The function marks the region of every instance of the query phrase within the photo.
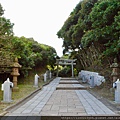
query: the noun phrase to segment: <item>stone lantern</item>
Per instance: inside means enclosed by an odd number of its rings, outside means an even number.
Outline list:
[[[17,78],[20,74],[19,73],[19,68],[23,67],[18,63],[18,59],[16,57],[15,60],[13,64],[11,65],[12,69],[11,75],[13,76],[13,83],[14,87],[13,85],[13,91],[18,91],[19,89],[17,86]]]
[[[114,62],[110,67],[113,69],[112,72],[111,76],[113,77],[113,83],[118,79],[120,74],[119,73],[119,67],[120,67],[118,63],[117,64],[117,59],[115,57]]]

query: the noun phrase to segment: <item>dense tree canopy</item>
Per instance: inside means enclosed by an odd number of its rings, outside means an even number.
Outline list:
[[[45,66],[50,65],[52,68],[55,62],[55,59],[56,53],[55,49],[49,46],[42,44],[39,43],[32,38],[19,37],[15,37],[15,35],[11,41],[12,41],[12,46],[11,50],[14,54],[14,58],[15,57],[19,58],[19,62],[23,67],[22,66],[22,71],[25,75],[28,70],[29,69],[30,69],[34,67],[42,66],[47,67]]]
[[[91,28],[91,21],[89,20],[89,16],[88,16],[91,11],[91,10],[93,6],[96,2],[98,0],[85,0],[78,3],[78,5],[76,7],[65,22],[63,26],[58,32],[57,34],[59,38],[62,38],[64,40],[63,45],[64,46],[66,51],[68,51],[68,49],[73,49],[80,48],[81,44],[81,39],[85,33],[85,31]]]
[[[58,37],[63,39],[63,41],[64,53],[70,51],[72,51],[71,56],[72,58],[76,57],[79,61],[81,67],[85,69],[92,65],[96,65],[101,64],[105,59],[110,65],[111,63],[116,56],[120,62],[120,0],[81,0],[77,5],[63,25],[61,29],[57,32]],[[78,49],[77,53],[76,49]]]
[[[13,25],[8,18],[7,20],[4,16],[3,18],[4,11],[1,4],[0,5],[0,64],[3,66],[5,66],[5,62],[7,67],[7,64],[9,66],[11,59],[12,53],[8,51],[11,49],[11,38],[13,35],[13,31],[12,27],[13,29]],[[3,71],[4,73],[4,70],[0,69],[0,71]],[[8,71],[10,70],[5,70]]]

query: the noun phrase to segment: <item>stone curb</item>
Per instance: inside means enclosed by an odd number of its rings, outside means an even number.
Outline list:
[[[5,112],[1,113],[0,116],[3,116],[8,113],[8,109],[9,110],[20,104],[24,101],[30,98],[30,96],[34,95],[36,93],[40,90],[42,90],[43,86],[45,86],[49,84],[55,77],[53,78],[39,88],[28,95],[24,98],[12,105],[4,109]]]

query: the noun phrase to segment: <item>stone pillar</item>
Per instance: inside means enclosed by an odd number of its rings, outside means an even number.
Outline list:
[[[15,60],[13,64],[11,65],[12,69],[11,75],[13,76],[13,85],[14,83],[13,91],[17,91],[15,92],[19,91],[19,89],[17,85],[17,78],[20,74],[19,73],[19,68],[21,68],[21,66],[18,62],[18,59],[16,57]]]
[[[119,73],[119,64],[117,63],[117,59],[115,57],[114,62],[110,67],[113,69],[112,72],[111,76],[113,77],[113,83],[118,79],[120,74]]]

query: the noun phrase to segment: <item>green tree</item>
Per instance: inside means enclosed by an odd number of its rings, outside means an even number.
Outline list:
[[[9,66],[12,60],[12,55],[13,53],[11,51],[11,39],[13,35],[13,26],[14,24],[10,22],[10,20],[5,18],[4,16],[3,18],[4,12],[2,5],[0,3],[0,66],[5,66],[6,63],[6,66]],[[9,46],[8,44],[9,42]]]
[[[101,65],[106,63],[103,61],[107,61],[109,65],[110,65],[115,56],[116,57],[117,57],[120,62],[120,1],[118,0],[84,0],[80,2],[79,2],[68,18],[63,25],[61,29],[57,32],[58,37],[63,39],[63,46],[64,48],[63,53],[69,52],[71,49],[71,58],[77,58],[82,66],[83,69],[87,69],[90,66]],[[78,51],[75,51],[77,47]]]

